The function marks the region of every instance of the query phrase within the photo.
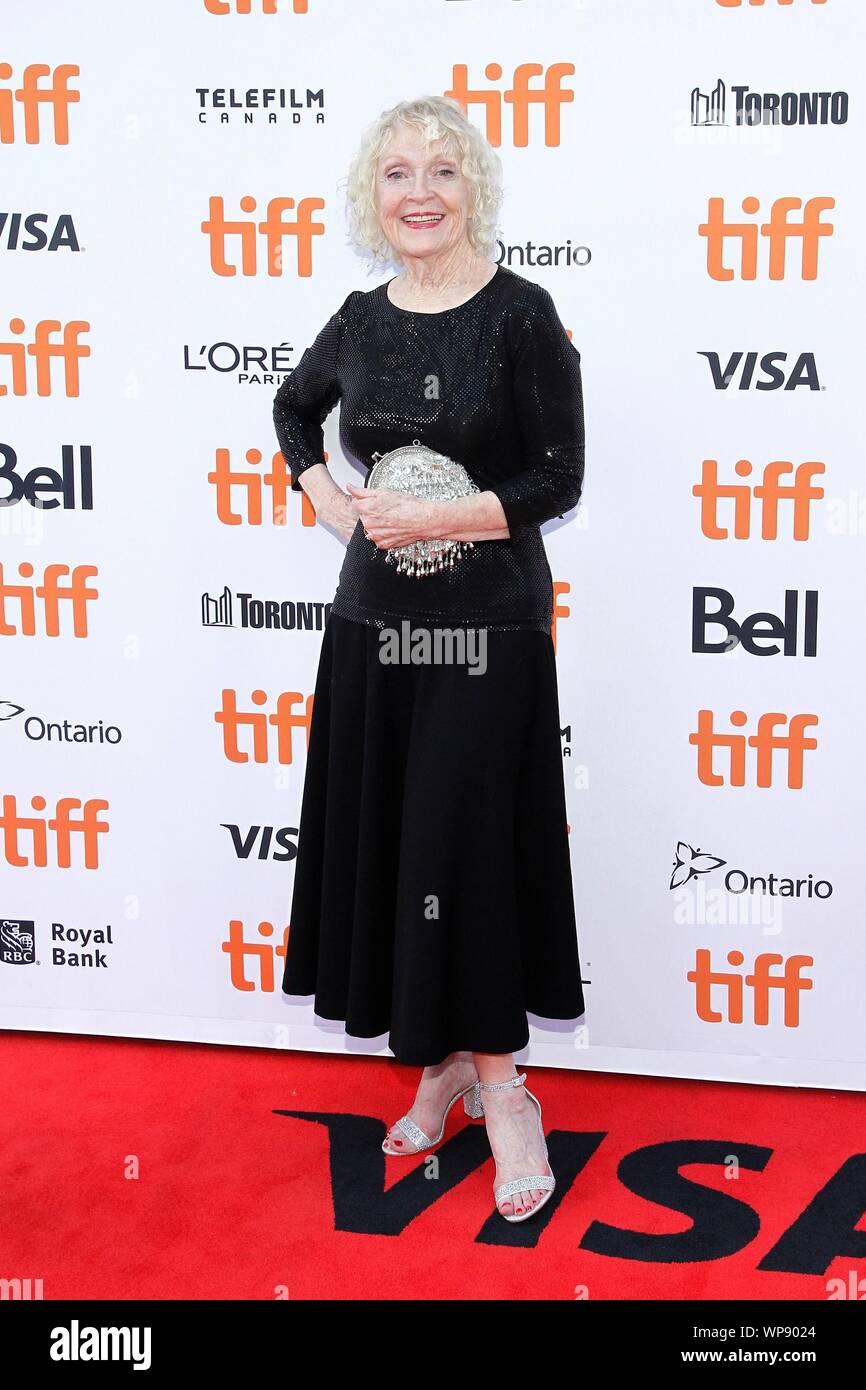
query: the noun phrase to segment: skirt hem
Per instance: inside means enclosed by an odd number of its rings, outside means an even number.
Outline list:
[[[421,1056],[417,1048],[403,1048],[398,1042],[395,1047],[390,1039],[391,1025],[387,1024],[383,1027],[371,1027],[369,1031],[357,1025],[349,1026],[344,1014],[329,1014],[314,1006],[315,1017],[328,1022],[341,1023],[348,1037],[366,1041],[387,1036],[388,1046],[397,1061],[405,1065],[426,1067],[437,1065],[454,1052],[465,1051],[495,1055],[517,1053],[523,1050],[529,1043],[529,1027],[527,1022],[520,1042],[509,1045],[495,1045],[462,1042],[443,1048],[430,1048],[436,1056],[427,1055]],[[578,1014],[559,1014],[549,1013],[528,1007],[527,1012],[537,1018],[554,1022],[572,1022],[576,1025],[585,1014],[585,1007]],[[302,998],[311,996],[302,992],[281,990],[287,998]]]

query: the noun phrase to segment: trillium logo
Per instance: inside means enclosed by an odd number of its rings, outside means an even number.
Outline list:
[[[685,842],[680,841],[677,845],[674,867],[672,872],[670,886],[672,890],[685,884],[697,877],[725,864],[725,860],[691,847]]]

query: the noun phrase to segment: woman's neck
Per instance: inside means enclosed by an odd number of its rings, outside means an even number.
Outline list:
[[[449,293],[454,295],[479,287],[490,276],[492,262],[469,247],[461,246],[435,257],[409,257],[403,260],[403,268],[397,279],[398,286],[407,297],[446,297]]]

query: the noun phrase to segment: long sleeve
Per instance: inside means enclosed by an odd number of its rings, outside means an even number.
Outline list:
[[[291,490],[301,491],[300,476],[306,468],[324,462],[323,423],[340,399],[341,391],[338,369],[338,360],[345,302],[328,321],[313,342],[305,351],[290,374],[277,390],[273,405],[273,421],[280,449],[292,473]]]
[[[582,493],[585,457],[584,416],[579,353],[565,331],[550,293],[541,286],[517,333],[513,351],[513,396],[526,468],[509,478],[485,486],[500,499],[512,536],[519,525],[538,525],[575,507]]]

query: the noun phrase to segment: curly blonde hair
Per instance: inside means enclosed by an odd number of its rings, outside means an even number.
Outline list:
[[[385,111],[365,130],[346,179],[346,209],[350,241],[371,259],[371,270],[400,261],[383,232],[376,207],[376,172],[378,159],[401,123],[416,130],[428,151],[438,141],[443,141],[445,153],[458,161],[461,172],[471,186],[467,220],[467,236],[474,250],[492,259],[497,243],[498,220],[503,197],[501,161],[479,129],[467,120],[462,108],[454,99],[435,95],[428,95],[412,100],[404,101]]]

